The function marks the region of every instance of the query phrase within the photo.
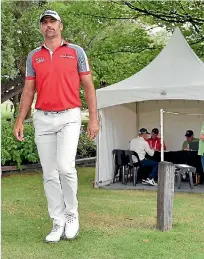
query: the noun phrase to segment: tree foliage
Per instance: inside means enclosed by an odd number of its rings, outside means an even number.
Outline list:
[[[150,62],[158,53],[161,49],[165,39],[168,35],[176,26],[180,27],[187,40],[200,58],[204,58],[203,42],[204,38],[204,5],[203,1],[116,1],[66,1],[62,2],[54,1],[24,1],[10,2],[3,1],[2,6],[2,99],[4,101],[11,98],[22,91],[26,56],[33,49],[40,45],[42,38],[39,32],[39,16],[46,9],[53,9],[60,13],[63,20],[64,28],[63,36],[68,41],[79,45],[83,47],[87,53],[91,64],[95,87],[97,88],[117,82],[126,78],[140,70]],[[156,29],[160,29],[161,40],[155,37]],[[81,92],[83,97],[83,88]]]

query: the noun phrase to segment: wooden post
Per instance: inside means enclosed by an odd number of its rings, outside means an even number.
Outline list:
[[[174,191],[174,187],[175,169],[173,163],[167,162],[163,162],[163,161],[159,163],[158,176],[158,181],[157,202],[157,227],[158,229],[163,231],[167,231],[172,229],[172,225],[173,205]]]

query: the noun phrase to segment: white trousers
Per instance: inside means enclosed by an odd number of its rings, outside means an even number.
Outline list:
[[[81,113],[80,108],[73,108],[61,113],[54,113],[37,110],[34,114],[33,119],[35,130],[35,142],[37,146],[39,156],[43,171],[44,188],[48,204],[48,211],[51,218],[59,222],[59,224],[64,224],[65,217],[64,216],[65,212],[77,212],[78,208],[77,193],[78,184],[77,173],[75,167],[75,160],[77,149],[80,132],[81,122]]]

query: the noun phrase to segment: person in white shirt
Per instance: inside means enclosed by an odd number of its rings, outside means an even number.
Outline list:
[[[148,137],[148,134],[151,134],[145,128],[141,128],[139,132],[139,136],[138,137],[131,140],[130,143],[130,150],[135,151],[138,155],[140,159],[141,163],[141,167],[152,167],[152,171],[147,179],[142,181],[143,184],[149,184],[155,186],[158,184],[154,181],[157,179],[158,171],[158,162],[148,159],[145,158],[146,154],[150,155],[148,156],[153,156],[155,151],[155,150],[150,148],[149,143],[146,141]],[[138,162],[136,157],[133,157],[133,161],[136,162]]]

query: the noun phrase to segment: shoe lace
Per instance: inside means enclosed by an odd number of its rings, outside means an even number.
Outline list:
[[[65,214],[66,222],[69,223],[73,223],[76,218],[75,214],[73,213],[69,213],[71,212]]]
[[[52,232],[57,232],[61,226],[57,224],[54,224],[52,230]]]

